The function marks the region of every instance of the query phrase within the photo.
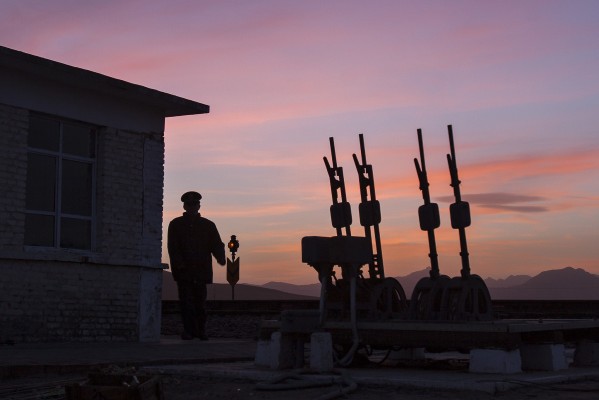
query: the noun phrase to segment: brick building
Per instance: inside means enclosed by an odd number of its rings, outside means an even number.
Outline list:
[[[53,341],[157,341],[160,334],[162,271],[161,256],[164,159],[164,123],[166,117],[206,113],[210,111],[208,106],[148,88],[6,48],[0,47],[0,218],[0,342]]]

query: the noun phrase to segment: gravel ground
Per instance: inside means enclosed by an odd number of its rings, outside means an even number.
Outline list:
[[[261,321],[265,318],[273,318],[272,315],[265,316],[254,314],[245,315],[233,314],[222,315],[214,314],[209,314],[206,328],[208,337],[219,338],[254,339],[258,338]],[[164,335],[180,335],[183,329],[180,316],[177,314],[167,314],[162,316],[162,324],[161,333]]]

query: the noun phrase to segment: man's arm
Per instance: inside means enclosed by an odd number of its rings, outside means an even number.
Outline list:
[[[214,229],[213,236],[214,240],[211,252],[217,261],[221,265],[225,265],[226,263],[225,249],[224,248],[225,246],[221,239],[220,235],[217,228],[215,224],[213,224]]]
[[[226,263],[226,259],[224,246],[225,246],[223,242],[221,240],[219,245],[215,246],[215,251],[214,249],[213,254],[217,261],[219,265],[225,265]]]

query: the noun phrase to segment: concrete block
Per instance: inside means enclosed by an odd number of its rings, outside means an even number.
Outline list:
[[[254,364],[258,367],[265,367],[270,368],[272,363],[271,358],[271,340],[260,340],[257,344],[255,357]]]
[[[599,343],[585,340],[578,343],[574,353],[574,365],[579,366],[599,366]]]
[[[484,349],[474,349],[470,351],[470,358],[469,371],[476,373],[496,373],[509,374],[518,373],[522,371],[520,351],[516,350]]]
[[[280,355],[282,351],[281,352],[281,348],[282,334],[279,332],[274,332],[271,336],[269,350],[269,367],[272,369],[280,369],[279,360]]]
[[[130,318],[138,317],[139,333],[139,342],[159,342],[160,338],[161,321],[162,311],[161,307],[162,303],[161,299],[162,283],[162,269],[148,269],[140,269],[139,296],[139,317],[134,313],[129,315]]]
[[[311,334],[310,341],[310,368],[320,372],[332,371],[334,366],[333,359],[332,338],[330,333],[326,332],[316,332]]]
[[[280,332],[275,332],[271,335],[270,352],[270,369],[286,369],[297,368],[299,363],[296,359],[298,350],[298,343],[292,336],[283,334]]]
[[[567,369],[568,365],[565,352],[565,348],[563,344],[529,344],[521,346],[520,351],[522,362],[522,370],[529,370],[554,371]]]
[[[391,351],[387,359],[387,360],[391,361],[410,360],[425,360],[425,348],[401,348],[403,349],[395,350]]]

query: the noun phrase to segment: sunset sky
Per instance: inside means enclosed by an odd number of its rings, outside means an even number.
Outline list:
[[[335,137],[338,161],[344,170],[353,216],[352,234],[363,235],[358,216],[359,188],[351,153],[359,153],[358,133],[363,133],[382,210],[381,232],[386,276],[402,276],[429,266],[427,234],[419,229],[417,209],[423,203],[412,158],[418,156],[417,128],[423,129],[431,195],[441,208],[441,228],[436,230],[441,273],[457,276],[460,269],[458,232],[451,229],[447,208],[453,200],[446,158],[448,151],[447,124],[453,125],[463,200],[471,204],[472,226],[466,230],[472,273],[497,278],[571,266],[599,274],[599,1],[266,1],[0,0],[0,45],[115,77],[210,105],[210,114],[167,119],[166,131],[164,226],[182,212],[179,196],[188,189],[202,192],[202,214],[216,223],[225,243],[233,233],[240,240],[241,283],[260,284],[275,280],[299,284],[317,282],[316,272],[301,261],[301,237],[335,235],[329,216],[331,197],[323,156],[330,156],[328,137]],[[225,269],[215,268],[215,282],[226,282]],[[169,263],[164,240],[163,261]]]

